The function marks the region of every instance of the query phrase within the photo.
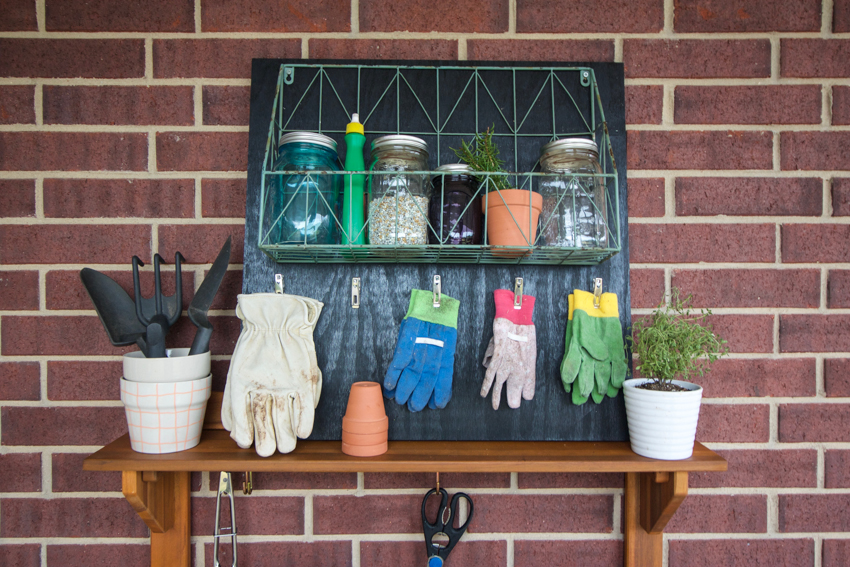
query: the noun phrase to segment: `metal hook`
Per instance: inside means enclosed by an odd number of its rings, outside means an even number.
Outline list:
[[[245,479],[243,482],[243,494],[248,495],[252,494],[253,488],[253,476],[252,472],[248,471],[244,473]]]
[[[602,278],[595,278],[594,283],[594,291],[593,308],[600,309],[602,290],[603,282]]]
[[[439,492],[440,490],[440,474],[438,471],[436,474],[436,491]]]
[[[434,275],[432,284],[433,298],[433,308],[440,308],[441,294],[441,279],[440,275]]]
[[[284,282],[282,274],[275,274],[275,294],[284,294]]]
[[[521,309],[522,305],[524,280],[520,277],[515,278],[515,279],[513,308],[517,310]]]
[[[219,556],[219,544],[221,538],[231,538],[232,556],[232,567],[236,567],[237,563],[237,538],[236,521],[231,473],[222,471],[220,474],[219,486],[216,501],[216,513],[214,539],[214,567],[220,567]],[[222,496],[227,496],[230,501],[231,526],[227,528],[220,527],[221,500]],[[221,533],[225,530],[229,530],[229,533]]]
[[[359,309],[360,305],[361,282],[361,278],[357,277],[352,278],[351,299],[351,306],[355,309]]]

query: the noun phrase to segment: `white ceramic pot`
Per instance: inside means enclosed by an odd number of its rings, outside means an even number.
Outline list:
[[[123,375],[126,380],[134,382],[163,383],[195,380],[203,378],[210,374],[210,352],[189,356],[189,348],[180,348],[166,350],[167,358],[147,358],[139,351],[130,352],[123,356]]]
[[[639,455],[651,458],[665,460],[679,460],[688,458],[692,455],[703,389],[699,385],[674,379],[673,384],[686,388],[687,392],[666,392],[642,389],[635,387],[652,380],[642,378],[626,380],[623,387],[628,426],[632,450]]]
[[[211,374],[199,380],[165,383],[155,383],[133,382],[121,378],[121,399],[125,407],[132,450],[142,453],[155,454],[171,453],[192,448],[199,443],[203,426],[206,407],[211,394]]]

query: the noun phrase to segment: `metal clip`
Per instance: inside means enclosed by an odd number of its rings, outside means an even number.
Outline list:
[[[231,473],[222,471],[220,475],[219,487],[216,499],[216,513],[214,539],[214,567],[220,567],[219,556],[219,548],[220,538],[231,538],[232,556],[232,567],[236,567],[237,563],[237,538],[236,521]],[[220,527],[221,500],[222,496],[228,496],[230,503],[231,526],[227,528]],[[229,533],[223,533],[221,532],[229,529]]]
[[[440,275],[434,275],[432,284],[433,298],[433,308],[440,308],[441,294],[441,279]]]
[[[275,274],[275,294],[284,294],[284,282],[282,274]]]
[[[517,277],[519,278],[515,278],[514,297],[513,308],[517,310],[521,309],[522,305],[523,293],[523,278]]]
[[[243,474],[245,479],[243,482],[243,494],[248,495],[252,494],[253,488],[253,477],[252,472],[248,471]]]
[[[288,66],[284,66],[284,82],[286,85],[290,85],[294,83],[294,67]]]
[[[600,309],[602,290],[603,282],[602,278],[594,278],[594,291],[593,308]]]
[[[360,305],[360,301],[361,279],[357,277],[352,278],[351,297],[351,306],[355,309],[359,309]]]

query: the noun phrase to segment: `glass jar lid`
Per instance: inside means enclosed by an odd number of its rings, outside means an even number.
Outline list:
[[[373,151],[381,148],[393,146],[399,146],[406,147],[428,153],[428,147],[426,142],[418,137],[407,135],[387,135],[374,140],[371,145]]]
[[[453,173],[472,173],[473,169],[469,165],[461,163],[456,163],[452,164],[445,164],[438,167],[436,171],[440,172]]]
[[[279,143],[279,147],[289,143],[307,143],[319,145],[329,148],[335,151],[337,150],[337,142],[331,138],[321,134],[310,132],[292,132],[281,136]]]
[[[592,140],[584,138],[566,138],[564,139],[556,140],[548,143],[541,148],[541,155],[555,151],[583,151],[590,152],[598,157],[599,153],[597,144]]]

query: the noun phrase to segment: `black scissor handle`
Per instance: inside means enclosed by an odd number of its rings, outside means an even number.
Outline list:
[[[444,527],[444,532],[448,535],[457,534],[459,539],[465,532],[472,518],[474,509],[472,500],[467,494],[460,492],[453,494],[450,505],[451,515],[447,523]],[[465,522],[457,528],[453,527],[455,518],[457,514],[457,509],[460,498],[466,499],[468,506],[468,514]]]
[[[426,538],[429,539],[434,535],[442,531],[442,515],[448,503],[448,494],[446,490],[441,488],[439,491],[441,498],[440,504],[435,522],[430,522],[427,517],[426,510],[426,506],[428,501],[431,496],[438,493],[437,489],[430,489],[426,494],[423,500],[421,514],[422,514],[423,528],[425,530]],[[430,530],[435,530],[430,535],[428,534]]]
[[[423,500],[422,509],[423,529],[425,537],[426,551],[429,557],[438,556],[444,561],[465,532],[472,517],[473,505],[471,498],[465,493],[456,493],[449,503],[447,490],[442,489],[430,489]],[[425,511],[427,502],[430,497],[439,492],[441,501],[437,514],[436,521],[432,523],[428,519]],[[453,527],[459,501],[462,497],[469,504],[469,513],[465,522],[457,528]],[[448,539],[448,543],[444,546],[433,544],[433,537],[442,532]],[[447,509],[450,515],[445,518]]]

